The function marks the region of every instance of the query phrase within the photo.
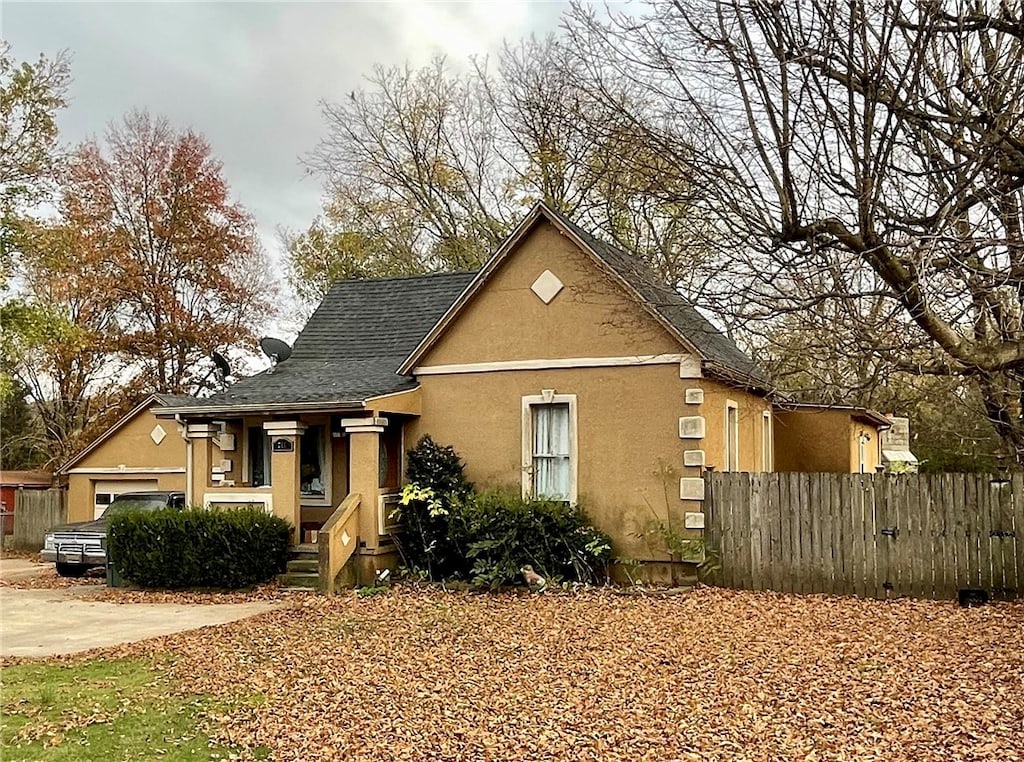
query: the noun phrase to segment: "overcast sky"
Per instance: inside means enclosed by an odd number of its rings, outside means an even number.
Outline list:
[[[24,60],[68,50],[73,55],[70,106],[59,116],[63,140],[73,142],[103,134],[106,125],[137,106],[167,117],[177,127],[190,127],[205,135],[223,165],[236,199],[256,214],[265,247],[277,249],[275,230],[280,224],[295,230],[307,226],[319,210],[320,181],[305,176],[298,157],[312,149],[324,133],[319,101],[338,100],[357,86],[375,63],[424,65],[439,52],[455,63],[497,50],[503,41],[556,30],[564,2],[493,2],[237,3],[23,3],[1,0],[0,28],[16,59]]]

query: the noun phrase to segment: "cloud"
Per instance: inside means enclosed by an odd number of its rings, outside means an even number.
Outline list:
[[[444,55],[457,67],[470,57],[495,52],[504,40],[555,31],[564,2],[528,3],[506,0],[494,2],[308,3],[2,3],[3,32],[17,58],[26,59],[67,49],[73,53],[71,103],[60,119],[63,138],[72,143],[103,132],[107,124],[134,108],[146,108],[169,119],[176,127],[191,127],[207,136],[237,199],[257,216],[261,239],[272,250],[277,248],[276,227],[303,228],[319,212],[320,182],[306,175],[298,158],[314,148],[324,132],[319,103],[339,99],[359,85],[375,63],[425,65],[434,55]]]

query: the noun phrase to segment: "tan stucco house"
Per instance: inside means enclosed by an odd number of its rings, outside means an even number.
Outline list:
[[[884,415],[868,408],[844,405],[793,403],[779,403],[774,410],[775,470],[784,472],[874,473],[883,463],[883,433],[892,428],[892,422]]]
[[[99,437],[61,466],[57,473],[68,482],[68,521],[87,521],[99,516],[114,497],[121,493],[146,490],[184,490],[186,483],[186,445],[174,420],[157,419],[153,411],[158,408],[193,403],[194,397],[162,394],[153,394],[137,405]]]
[[[525,494],[581,501],[597,525],[613,537],[615,554],[643,561],[663,561],[665,553],[640,536],[653,518],[670,518],[682,528],[685,514],[701,513],[704,469],[760,471],[773,469],[773,425],[768,380],[758,366],[675,292],[662,286],[640,260],[598,239],[539,202],[479,272],[340,282],[331,289],[295,342],[292,357],[209,398],[164,406],[157,415],[184,425],[190,503],[227,506],[257,503],[294,523],[297,540],[310,540],[314,531],[345,559],[354,552],[363,572],[398,562],[388,519],[402,482],[404,452],[425,434],[455,447],[466,463],[467,476],[479,485],[513,485]]]

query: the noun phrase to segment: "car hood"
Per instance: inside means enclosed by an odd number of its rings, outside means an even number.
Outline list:
[[[80,533],[84,534],[89,533],[106,535],[108,523],[106,519],[101,518],[87,522],[80,522],[61,525],[51,528],[48,533],[69,533],[73,534]]]

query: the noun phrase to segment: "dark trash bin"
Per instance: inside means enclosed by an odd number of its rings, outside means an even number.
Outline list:
[[[107,547],[106,539],[104,538],[102,542],[106,555],[106,583],[108,587],[117,588],[122,588],[127,586],[125,581],[110,559],[109,549]]]

